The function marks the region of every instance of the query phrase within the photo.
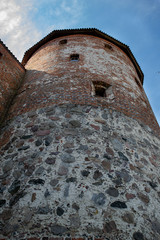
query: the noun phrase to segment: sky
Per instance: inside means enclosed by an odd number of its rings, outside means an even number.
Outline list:
[[[129,46],[140,66],[144,74],[144,89],[150,102],[152,108],[160,125],[160,0],[5,0],[0,0],[0,38],[17,58],[20,62],[21,61],[25,51],[27,50],[37,42],[54,30],[59,29],[90,28],[96,28],[102,31],[125,44]]]

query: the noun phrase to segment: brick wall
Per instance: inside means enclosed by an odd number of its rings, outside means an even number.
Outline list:
[[[0,122],[1,122],[8,107],[12,99],[16,92],[16,91],[19,87],[25,72],[25,69],[11,53],[1,41],[0,42]]]
[[[86,105],[100,106],[115,109],[126,114],[126,115],[139,120],[153,129],[157,132],[160,130],[142,86],[136,70],[128,56],[119,48],[103,39],[97,37],[77,34],[70,36],[58,38],[51,41],[42,46],[38,51],[34,53],[25,66],[27,70],[25,78],[24,84],[19,91],[19,95],[15,98],[13,107],[10,112],[9,118],[16,115],[19,115],[28,111],[55,104],[73,103]],[[105,98],[101,97],[95,97],[93,93],[93,81],[101,81],[111,85],[107,93]],[[79,61],[70,61],[70,54],[79,54]],[[62,39],[67,39],[67,44],[59,44]],[[108,44],[106,48],[104,44]],[[108,47],[109,44],[112,48]]]

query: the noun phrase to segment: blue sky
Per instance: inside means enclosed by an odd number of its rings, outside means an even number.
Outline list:
[[[6,0],[0,0],[0,32],[2,40],[21,62],[21,60],[25,51],[50,32],[56,29],[75,28],[87,28],[94,27],[108,34],[129,46],[144,73],[144,88],[151,104],[153,110],[159,123],[160,123],[160,41],[160,0]]]

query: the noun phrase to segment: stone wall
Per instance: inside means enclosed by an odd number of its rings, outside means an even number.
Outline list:
[[[114,110],[97,107],[66,104],[59,106],[50,106],[18,116],[8,122],[1,132],[0,147],[1,145],[0,156],[1,163],[0,174],[0,239],[61,240],[79,239],[140,240],[160,240],[160,234],[160,154],[160,141],[149,127]]]
[[[18,88],[19,88],[22,81],[23,75],[24,77],[25,70],[24,68],[12,54],[0,40],[0,124],[12,100],[14,95],[15,95]]]

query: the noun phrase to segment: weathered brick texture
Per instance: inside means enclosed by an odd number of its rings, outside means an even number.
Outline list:
[[[10,118],[32,110],[51,105],[70,103],[86,105],[99,106],[115,109],[126,114],[126,115],[136,119],[149,126],[157,132],[160,130],[156,120],[144,91],[141,81],[133,64],[129,58],[120,48],[105,40],[97,37],[78,34],[59,38],[53,40],[40,47],[27,62],[26,67],[27,71],[25,77],[24,84],[19,90],[18,94],[10,111]],[[95,97],[93,91],[93,82],[100,81],[110,85],[105,97]],[[79,54],[79,61],[70,61],[70,54]],[[67,44],[59,44],[62,39],[67,39]],[[104,46],[107,44],[112,47],[111,49]]]
[[[15,95],[17,90],[20,86],[21,82],[25,72],[25,70],[24,68],[12,54],[0,40],[0,122],[1,122],[5,114],[7,109],[9,106],[14,95]]]

